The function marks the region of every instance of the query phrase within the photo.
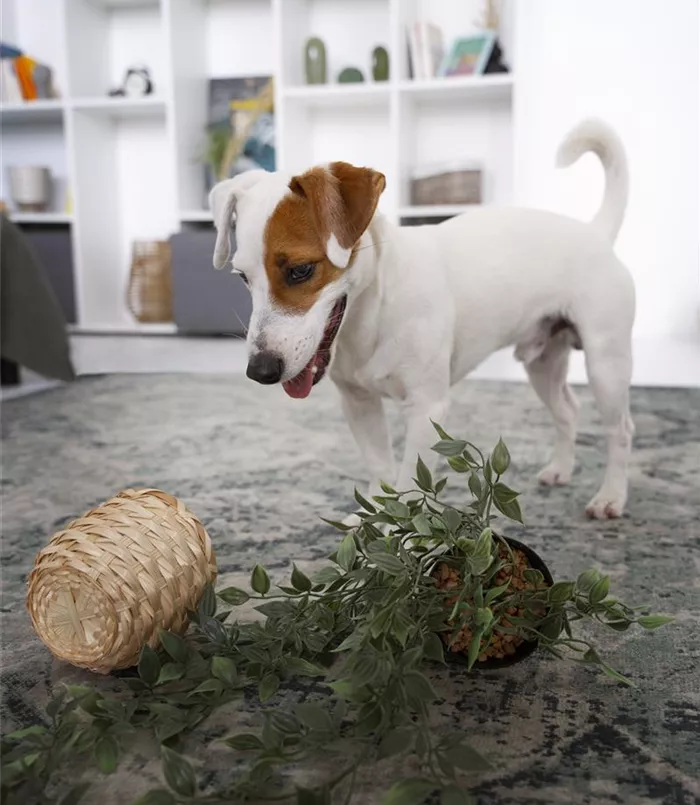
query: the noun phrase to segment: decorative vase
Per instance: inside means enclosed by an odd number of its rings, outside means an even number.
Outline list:
[[[338,83],[359,83],[364,82],[364,77],[362,73],[358,68],[352,67],[345,67],[340,73],[338,77]]]
[[[327,80],[327,71],[326,50],[324,42],[319,37],[313,37],[307,40],[305,47],[305,64],[306,80],[307,84],[312,85],[325,84]]]
[[[373,57],[373,64],[372,71],[374,81],[389,81],[389,55],[387,49],[381,45],[374,48],[372,55]]]
[[[9,166],[9,173],[11,196],[13,201],[19,210],[23,212],[41,212],[47,209],[51,200],[52,186],[51,172],[48,167],[40,166],[22,165],[22,166]]]

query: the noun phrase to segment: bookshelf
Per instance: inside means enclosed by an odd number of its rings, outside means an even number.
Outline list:
[[[334,158],[373,166],[387,174],[388,184],[379,209],[396,221],[450,216],[463,210],[461,206],[412,207],[409,192],[411,171],[424,163],[477,158],[485,165],[484,201],[507,204],[513,196],[513,115],[516,73],[416,81],[409,78],[405,30],[413,20],[429,19],[442,28],[446,41],[471,31],[481,8],[479,0],[270,0],[3,0],[12,10],[3,36],[53,67],[61,99],[1,106],[3,200],[10,201],[5,184],[9,164],[49,164],[61,187],[69,187],[72,205],[67,209],[60,199],[47,213],[13,215],[20,224],[67,226],[72,241],[78,331],[153,332],[133,321],[125,302],[133,239],[166,237],[180,229],[210,227],[202,156],[210,77],[274,75],[278,168],[294,172]],[[327,44],[329,82],[346,66],[360,67],[365,83],[305,85],[303,43],[314,34]],[[147,63],[156,87],[153,95],[135,99],[107,97],[108,89],[120,83],[127,65]],[[502,42],[510,67],[514,68],[515,3],[504,0]],[[374,82],[371,76],[371,51],[382,44],[390,53],[390,81]]]

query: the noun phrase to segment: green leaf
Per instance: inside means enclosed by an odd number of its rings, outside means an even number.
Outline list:
[[[578,578],[576,584],[577,589],[586,595],[590,591],[593,586],[600,578],[600,574],[598,570],[594,569],[590,569],[581,573]]]
[[[609,576],[602,576],[592,586],[588,594],[588,599],[590,603],[594,605],[599,603],[607,597],[609,591],[610,581]]]
[[[363,497],[359,491],[355,488],[354,493],[355,500],[363,509],[371,514],[375,514],[377,511],[376,507]]]
[[[267,673],[262,679],[259,684],[258,691],[259,698],[262,703],[272,698],[279,689],[280,681],[276,674],[272,673]]]
[[[182,663],[186,662],[188,654],[188,649],[184,640],[178,635],[172,632],[160,628],[159,633],[160,642],[163,648],[167,653],[175,662]]]
[[[383,491],[387,494],[393,495],[397,494],[397,491],[391,486],[385,482],[384,481],[380,481],[380,486]]]
[[[424,637],[423,648],[423,655],[426,659],[445,664],[443,642],[434,632],[430,632]]]
[[[268,593],[270,588],[270,579],[264,568],[260,565],[256,564],[251,574],[250,585],[253,590],[260,595],[264,595]]]
[[[369,702],[360,708],[355,729],[356,735],[360,737],[368,736],[374,734],[378,729],[382,722],[384,714],[381,702]]]
[[[161,750],[163,773],[166,781],[169,787],[178,794],[185,797],[193,797],[196,790],[196,780],[193,768],[189,762],[181,755],[162,745]]]
[[[484,557],[490,555],[493,547],[493,536],[491,528],[486,528],[482,531],[477,540],[474,551],[474,555],[477,556]]]
[[[456,744],[447,749],[445,754],[452,764],[463,771],[474,772],[490,770],[494,767],[478,752],[469,746],[462,744]]]
[[[326,672],[318,666],[302,658],[296,657],[292,657],[287,660],[286,665],[287,669],[295,674],[302,676],[314,677],[315,676],[324,676]]]
[[[421,702],[430,703],[436,701],[438,697],[427,677],[417,671],[409,671],[404,674],[403,680],[407,694],[416,701]]]
[[[452,456],[448,458],[448,463],[451,469],[459,473],[465,473],[470,471],[471,467],[468,461],[462,456],[458,455],[459,456]]]
[[[462,514],[454,508],[446,508],[442,514],[442,518],[452,533],[456,533],[460,527],[462,522]]]
[[[337,553],[337,562],[344,570],[349,571],[352,569],[357,556],[357,550],[353,534],[347,533],[340,544]]]
[[[229,686],[233,686],[237,680],[237,669],[234,661],[229,658],[220,656],[213,656],[211,664],[211,672],[214,677]]]
[[[154,789],[140,797],[133,805],[176,805],[176,800],[172,793],[164,789]]]
[[[205,693],[211,693],[220,694],[223,690],[223,684],[220,680],[213,678],[204,680],[198,687],[191,691],[190,696]]]
[[[384,553],[373,553],[369,560],[378,568],[389,575],[396,576],[404,573],[407,569],[398,557],[392,554]]]
[[[341,575],[337,569],[333,567],[328,566],[320,569],[312,575],[312,582],[315,584],[321,584],[325,585],[330,584],[337,580]]]
[[[185,673],[185,665],[181,663],[171,662],[162,666],[156,684],[160,686],[169,682],[181,679]]]
[[[563,603],[572,599],[575,591],[575,583],[568,581],[559,581],[561,582],[556,582],[547,590],[548,600],[551,603]]]
[[[499,500],[494,494],[494,504],[498,510],[508,518],[517,522],[523,523],[521,508],[517,499],[505,500]]]
[[[157,654],[147,643],[142,648],[138,665],[138,672],[141,679],[148,685],[155,685],[160,675],[161,664]]]
[[[468,791],[464,790],[453,784],[443,789],[440,801],[441,805],[476,805],[476,800],[470,795]]]
[[[409,750],[413,744],[413,732],[405,728],[399,728],[393,730],[387,734],[379,745],[378,756],[381,759],[403,753]]]
[[[484,598],[484,602],[485,606],[489,606],[494,600],[502,595],[509,589],[510,584],[509,582],[503,585],[494,587],[487,590]]]
[[[650,630],[654,630],[674,621],[673,617],[662,615],[648,615],[646,616],[642,616],[637,619],[637,623],[645,629]]]
[[[59,805],[78,805],[82,801],[84,796],[90,788],[90,783],[81,783],[71,788],[63,797],[60,801]]]
[[[312,585],[310,580],[294,563],[291,578],[291,583],[295,590],[302,592],[307,592],[310,590]]]
[[[444,489],[447,483],[447,478],[442,478],[442,479],[438,481],[435,485],[435,492],[436,496],[440,494]]]
[[[433,481],[431,473],[424,461],[423,461],[419,455],[416,466],[417,481],[419,486],[425,491],[433,492]]]
[[[460,456],[467,446],[466,441],[460,440],[449,440],[443,439],[431,447],[433,451],[445,457],[453,457]]]
[[[497,475],[503,475],[507,470],[510,464],[510,455],[508,450],[501,438],[499,440],[490,458],[491,464]]]
[[[471,472],[468,482],[469,488],[473,495],[477,500],[481,498],[482,490],[481,483],[478,476],[475,472]]]
[[[384,506],[386,513],[395,518],[402,519],[408,519],[411,515],[410,511],[407,505],[400,501],[388,500]]]
[[[258,736],[250,733],[244,733],[226,738],[223,742],[229,747],[238,751],[254,751],[263,749],[264,745]]]
[[[332,722],[328,712],[318,705],[311,703],[303,703],[296,705],[295,710],[296,715],[303,724],[310,729],[315,731],[326,732],[332,731]]]
[[[432,530],[430,522],[425,514],[421,512],[413,518],[412,523],[413,527],[417,533],[423,536],[432,536]]]
[[[452,437],[441,427],[439,423],[437,423],[431,419],[431,423],[436,431],[440,438],[447,441],[451,441]]]
[[[198,603],[197,611],[200,616],[207,617],[212,617],[215,615],[217,606],[216,601],[216,596],[213,585],[207,584]]]
[[[382,799],[380,805],[423,805],[429,795],[433,793],[436,788],[436,784],[432,781],[420,779],[407,779],[394,784]]]
[[[245,604],[250,598],[249,594],[246,591],[236,587],[226,587],[217,594],[226,604],[233,606],[239,606]]]
[[[99,740],[95,747],[95,757],[100,771],[104,774],[110,774],[114,772],[117,766],[119,750],[118,744],[112,736],[106,735]]]
[[[480,653],[481,641],[482,636],[481,632],[477,632],[472,638],[468,650],[468,669],[471,670],[476,662]]]
[[[353,529],[353,527],[337,521],[331,520],[324,518],[319,518],[324,522],[341,532],[347,532]]]
[[[2,736],[3,741],[20,741],[27,737],[35,735],[37,736],[46,734],[47,728],[41,725],[33,725],[31,726],[14,731]],[[91,688],[85,688],[87,691],[92,692]],[[78,687],[76,686],[68,686],[70,693],[70,687]]]

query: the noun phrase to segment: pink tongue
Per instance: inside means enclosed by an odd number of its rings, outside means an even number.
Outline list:
[[[298,399],[303,399],[309,396],[313,386],[314,374],[312,370],[315,362],[313,358],[302,371],[295,378],[282,384],[285,391],[291,398]]]

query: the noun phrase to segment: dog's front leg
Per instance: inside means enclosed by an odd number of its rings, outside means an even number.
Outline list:
[[[449,401],[446,394],[441,401],[416,401],[408,403],[406,407],[406,422],[407,428],[404,454],[397,482],[397,490],[404,492],[410,490],[414,487],[413,479],[416,473],[416,463],[419,455],[431,472],[437,464],[437,457],[431,449],[437,438],[432,422],[442,425],[449,409]]]
[[[392,484],[396,477],[395,460],[388,426],[381,397],[366,392],[356,387],[337,384],[341,394],[343,412],[361,452],[370,481],[369,496],[381,494],[380,481]]]

